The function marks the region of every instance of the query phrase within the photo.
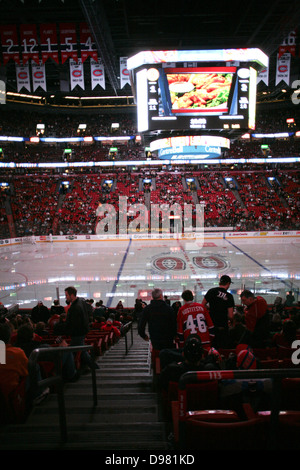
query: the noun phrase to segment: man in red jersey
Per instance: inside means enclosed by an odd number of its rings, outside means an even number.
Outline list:
[[[269,324],[268,305],[264,298],[260,296],[255,296],[252,292],[248,290],[244,290],[240,295],[241,301],[245,306],[244,314],[245,316],[245,324],[248,331],[250,340],[249,344],[253,347],[264,347],[270,335]]]
[[[184,301],[184,305],[179,310],[177,316],[177,333],[179,340],[179,346],[183,347],[185,340],[192,334],[197,334],[201,339],[203,349],[208,351],[211,347],[211,344],[214,337],[214,325],[208,311],[205,306],[194,301],[194,294],[189,290],[185,290],[182,294],[182,298]]]

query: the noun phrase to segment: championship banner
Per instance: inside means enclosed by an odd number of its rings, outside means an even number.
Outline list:
[[[21,41],[22,59],[23,65],[26,65],[30,58],[34,62],[38,64],[40,63],[39,54],[38,41],[36,28],[36,24],[20,24],[20,37]]]
[[[127,65],[127,57],[120,57],[120,88],[122,88],[128,83],[130,86],[129,70],[128,72]]]
[[[81,59],[79,59],[76,61],[70,59],[70,76],[71,90],[73,90],[77,85],[81,87],[84,91],[84,76],[83,65]]]
[[[104,67],[100,58],[98,61],[93,61],[95,60],[91,59],[91,80],[92,90],[98,85],[100,85],[104,90],[105,88],[105,78]]]
[[[76,27],[75,23],[62,23],[59,25],[60,33],[60,37],[61,59],[62,63],[64,63],[70,58],[77,63],[78,59],[77,42]]]
[[[20,65],[20,59],[18,39],[16,25],[4,25],[0,27],[0,33],[2,48],[3,60],[3,64],[5,65],[10,61],[8,60],[13,60],[16,64]]]
[[[87,24],[88,23],[80,23],[80,36],[81,58],[83,64],[87,58],[91,57],[96,63],[98,59],[98,55],[94,40],[92,36],[91,32]]]
[[[38,65],[34,63],[31,64],[32,74],[33,91],[36,91],[37,88],[40,87],[45,91],[47,91],[46,84],[45,63],[44,65],[41,61],[39,65]]]
[[[20,91],[23,87],[27,89],[27,91],[31,92],[30,76],[29,69],[29,64],[25,64],[27,65],[20,66],[16,65],[16,69],[17,87],[19,93]]]
[[[40,24],[40,42],[42,59],[42,63],[45,63],[49,58],[54,60],[58,65],[59,61],[58,49],[57,30],[55,22],[50,24]]]
[[[258,73],[257,78],[257,84],[262,81],[263,82],[268,86],[269,84],[269,72],[268,68],[265,68]]]
[[[288,85],[289,85],[290,75],[290,65],[291,57],[290,53],[284,53],[279,59],[279,54],[277,54],[276,74],[276,78],[275,85],[276,85],[282,81],[283,81]]]

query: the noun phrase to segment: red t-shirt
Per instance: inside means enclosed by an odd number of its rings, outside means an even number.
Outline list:
[[[201,339],[203,348],[207,350],[211,348],[211,341],[214,337],[214,326],[208,311],[202,304],[194,302],[188,302],[180,308],[177,315],[177,334],[179,338],[179,343],[180,347],[183,347],[185,341],[189,335],[193,334],[197,334]]]
[[[252,304],[245,309],[245,323],[246,327],[249,331],[253,332],[255,328],[257,320],[261,318],[266,314],[268,307],[267,303],[263,297],[257,296]]]

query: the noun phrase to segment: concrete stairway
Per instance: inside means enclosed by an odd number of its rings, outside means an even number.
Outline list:
[[[61,443],[57,398],[56,394],[51,394],[46,400],[35,407],[25,424],[8,426],[0,431],[0,449],[37,450],[61,449],[92,450],[161,450],[168,449],[165,433],[165,425],[160,419],[159,405],[157,393],[153,391],[153,383],[150,359],[149,344],[138,336],[136,329],[133,329],[133,342],[126,355],[124,337],[101,357],[97,361],[100,368],[96,371],[97,379],[98,405],[94,408],[93,403],[91,374],[81,376],[78,382],[65,385],[65,395],[67,430],[68,438],[66,443]]]

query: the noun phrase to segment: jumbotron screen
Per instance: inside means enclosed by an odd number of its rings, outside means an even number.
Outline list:
[[[268,65],[268,57],[258,49],[231,49],[229,50],[194,51],[150,51],[142,52],[128,59],[127,66],[130,73],[131,83],[137,106],[138,131],[142,133],[156,131],[189,130],[194,131],[209,130],[228,131],[232,130],[244,132],[250,129],[255,129],[256,95],[257,72]]]

